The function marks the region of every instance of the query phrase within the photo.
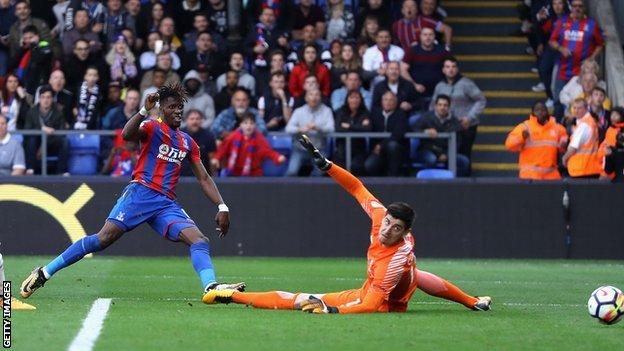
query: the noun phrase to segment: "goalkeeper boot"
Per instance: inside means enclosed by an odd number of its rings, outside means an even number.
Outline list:
[[[11,308],[14,310],[35,310],[36,308],[35,306],[25,303],[13,297],[11,297]]]
[[[221,289],[219,290],[215,289],[211,289],[206,292],[202,298],[202,302],[206,304],[223,303],[227,304],[231,302],[233,294],[239,290],[231,289]]]
[[[473,307],[473,310],[480,311],[489,311],[491,308],[491,304],[492,300],[491,297],[487,296],[482,296],[484,297],[478,297],[477,296],[478,300]]]
[[[36,290],[44,286],[47,280],[44,275],[42,267],[36,267],[26,279],[22,283],[20,289],[20,294],[23,298],[27,298],[31,296]]]
[[[327,172],[331,167],[332,163],[322,155],[320,151],[314,146],[308,137],[303,133],[298,140],[300,144],[304,147],[311,157],[316,167],[322,171]]]
[[[247,285],[243,282],[235,283],[229,284],[231,283],[219,283],[215,282],[210,284],[205,288],[204,293],[208,292],[211,290],[235,290],[240,292],[244,292]]]

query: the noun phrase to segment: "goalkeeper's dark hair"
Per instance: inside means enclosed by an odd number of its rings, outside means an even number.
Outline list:
[[[186,89],[179,83],[172,83],[161,86],[158,90],[160,104],[166,100],[166,99],[171,97],[179,101],[186,103],[188,99]]]
[[[416,216],[415,212],[410,205],[404,202],[392,202],[387,208],[387,212],[393,217],[402,220],[409,229],[412,225]]]

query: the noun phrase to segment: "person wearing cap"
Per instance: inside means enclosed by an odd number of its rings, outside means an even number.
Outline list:
[[[105,58],[106,62],[110,68],[110,80],[120,82],[123,87],[131,80],[135,79],[138,73],[134,55],[128,46],[125,37],[122,35],[118,35],[114,43],[111,47]]]

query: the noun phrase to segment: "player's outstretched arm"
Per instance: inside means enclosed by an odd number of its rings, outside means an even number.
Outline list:
[[[229,229],[229,210],[225,204],[216,185],[201,162],[191,162],[191,166],[192,170],[199,182],[201,188],[204,193],[214,204],[218,206],[219,210],[215,218],[216,223],[218,227],[216,228],[219,233],[219,237],[224,237],[227,233]]]
[[[314,164],[321,170],[326,172],[340,185],[348,192],[364,207],[366,207],[367,202],[376,198],[370,193],[359,179],[346,170],[326,159],[320,152],[311,142],[309,138],[304,134],[298,139],[302,146],[306,149],[313,159]]]
[[[131,118],[124,126],[122,132],[122,136],[124,140],[129,141],[139,141],[145,136],[145,132],[140,129],[140,125],[148,114],[150,110],[154,107],[159,98],[159,93],[153,93],[146,96],[145,106],[141,108],[141,110],[133,116]]]

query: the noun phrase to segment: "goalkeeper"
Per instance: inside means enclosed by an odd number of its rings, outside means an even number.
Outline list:
[[[304,134],[299,141],[310,154],[317,168],[329,174],[332,178],[355,198],[372,221],[367,259],[368,263],[366,281],[361,288],[325,294],[293,293],[279,291],[256,293],[245,293],[232,290],[213,290],[204,295],[203,302],[208,304],[217,303],[236,303],[250,305],[257,308],[276,309],[299,309],[306,312],[321,313],[361,313],[384,312],[405,312],[409,301],[414,292],[418,288],[431,295],[460,303],[470,309],[485,311],[490,309],[491,299],[487,297],[475,297],[468,295],[451,283],[431,273],[417,270],[413,253],[414,239],[411,233],[411,226],[415,216],[413,209],[408,204],[401,202],[392,203],[386,207],[369,192],[361,182],[347,171],[327,160],[311,143]]]

